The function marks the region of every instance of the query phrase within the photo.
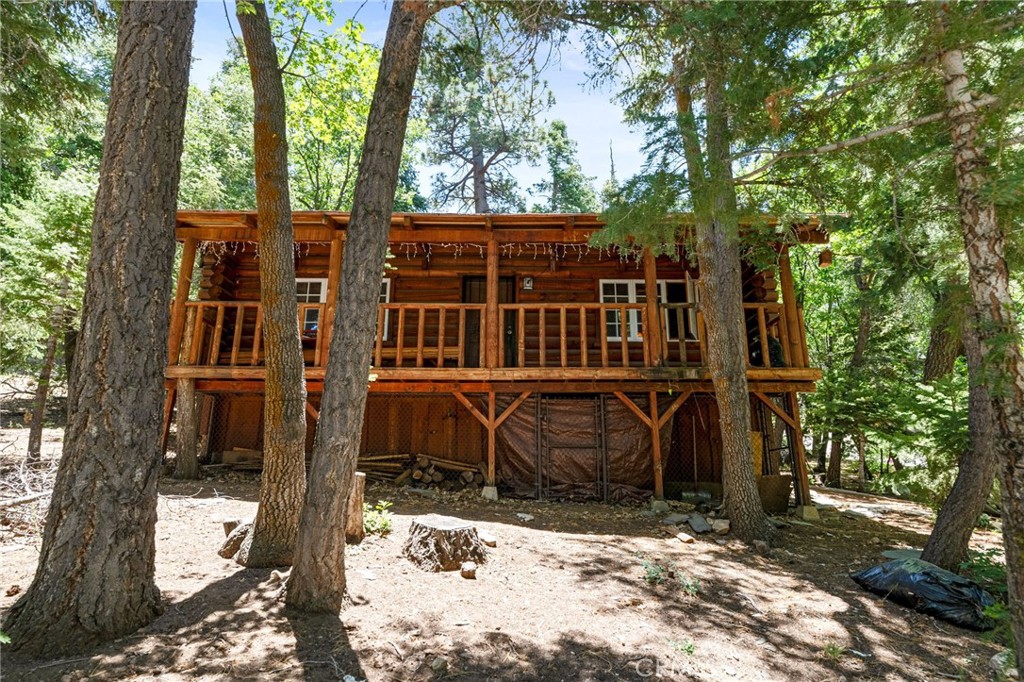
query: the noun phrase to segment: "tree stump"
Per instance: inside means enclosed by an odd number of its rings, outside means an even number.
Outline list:
[[[415,518],[410,528],[409,536],[403,548],[403,554],[421,569],[436,572],[458,570],[465,561],[483,562],[486,557],[486,549],[472,523],[458,518],[433,514]]]

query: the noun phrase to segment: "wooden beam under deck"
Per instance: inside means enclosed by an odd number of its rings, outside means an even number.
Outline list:
[[[444,382],[454,384],[473,382],[567,382],[592,381],[639,381],[634,390],[647,391],[647,382],[681,382],[687,385],[695,381],[711,381],[710,373],[702,368],[570,368],[374,368],[373,373],[377,379],[370,384],[388,382]],[[224,379],[247,380],[264,378],[264,369],[259,367],[171,366],[165,372],[165,378]],[[748,383],[758,382],[813,383],[821,378],[821,370],[812,368],[780,368],[776,369],[749,369],[747,373]],[[306,367],[306,381],[323,381],[325,367]]]
[[[684,390],[690,393],[714,393],[714,388],[711,381],[675,382],[581,381],[564,382],[559,381],[488,382],[467,381],[463,382],[374,382],[370,384],[370,393],[412,393],[433,395],[459,392],[471,394],[487,393],[493,391],[497,393],[520,393],[527,391],[538,393],[613,393],[617,391],[627,393],[643,393],[652,390],[665,393],[676,393]],[[205,378],[196,377],[196,390],[205,393],[242,393],[257,394],[263,392],[263,378],[237,379]],[[815,392],[814,382],[750,382],[750,390],[766,393]],[[307,380],[307,392],[318,396],[323,390],[323,378]],[[175,385],[175,379],[168,379],[164,384],[169,388]]]

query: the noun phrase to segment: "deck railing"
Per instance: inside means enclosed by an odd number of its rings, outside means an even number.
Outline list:
[[[497,350],[494,368],[595,369],[652,367],[659,364],[671,367],[705,367],[708,349],[703,317],[693,303],[659,304],[662,328],[660,354],[649,341],[647,305],[642,303],[516,303],[497,306]],[[386,303],[378,305],[377,334],[371,357],[376,368],[486,368],[490,332],[486,304],[448,303]],[[171,365],[239,367],[264,365],[264,349],[262,304],[254,301],[189,301],[184,304],[184,328],[178,353],[172,352]],[[793,346],[782,303],[743,303],[749,350],[748,365],[752,368],[798,367],[807,365],[792,361]],[[325,367],[328,353],[326,307],[324,303],[299,303],[298,323],[306,366]],[[797,330],[796,343],[803,343],[801,331]]]

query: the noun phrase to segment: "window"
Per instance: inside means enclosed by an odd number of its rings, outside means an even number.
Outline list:
[[[299,304],[308,303],[325,303],[327,294],[327,280],[316,278],[301,278],[296,280],[297,300]],[[319,308],[309,307],[301,311],[302,321],[302,335],[315,336],[319,323]],[[380,303],[389,303],[391,279],[382,279],[379,299]],[[388,339],[388,331],[389,311],[385,311],[384,328],[384,339]]]
[[[308,303],[322,303],[326,302],[327,286],[327,279],[302,278],[296,280],[297,300],[299,304]],[[301,330],[302,336],[315,336],[319,325],[319,307],[302,308],[300,313],[302,322]]]
[[[644,280],[600,280],[601,303],[646,303],[646,286]],[[658,289],[657,294],[659,303],[679,303],[696,302],[694,282],[688,277],[684,280],[658,280]],[[627,314],[626,327],[628,341],[640,341],[642,331],[641,314],[640,310],[629,310]],[[606,333],[609,340],[620,341],[622,337],[622,322],[619,311],[606,311]],[[679,336],[679,319],[672,310],[663,310],[664,324],[669,340],[677,340]],[[683,332],[686,339],[695,339],[697,335],[695,309],[687,308],[683,318]]]

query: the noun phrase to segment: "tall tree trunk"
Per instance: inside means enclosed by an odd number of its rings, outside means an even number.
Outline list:
[[[844,434],[834,432],[831,437],[831,441],[829,453],[828,462],[824,483],[828,487],[838,488],[842,487],[842,466],[844,439]]]
[[[63,331],[64,321],[64,301],[68,296],[69,282],[66,274],[61,279],[58,301],[51,313],[50,324],[50,331],[45,348],[43,361],[33,401],[32,419],[30,426],[26,462],[30,465],[38,464],[41,460],[41,444],[52,375],[56,357],[59,338]]]
[[[995,207],[983,194],[986,178],[987,159],[976,139],[979,121],[978,111],[970,90],[962,50],[954,49],[941,53],[940,62],[949,112],[954,169],[957,181],[961,222],[969,270],[969,287],[975,308],[975,319],[970,321],[978,331],[982,352],[984,372],[989,389],[993,414],[998,430],[996,440],[1001,467],[1001,482],[1004,540],[1008,572],[1009,606],[1013,628],[1018,667],[1024,669],[1024,566],[1021,559],[1024,546],[1024,370],[1005,254],[1006,235],[998,222]]]
[[[309,487],[300,520],[294,565],[287,584],[287,604],[300,610],[337,613],[341,608],[345,590],[344,558],[347,499],[352,488],[364,416],[381,278],[384,270],[392,210],[412,93],[426,21],[439,7],[438,3],[394,0],[370,112],[343,258],[342,278],[332,330],[332,347],[326,372]]]
[[[711,373],[720,416],[722,452],[723,507],[731,522],[733,533],[743,541],[765,540],[773,536],[773,529],[763,509],[754,472],[750,439],[751,415],[746,373],[747,347],[742,305],[741,259],[738,214],[730,161],[731,143],[725,98],[725,85],[716,71],[710,68],[706,74],[707,148],[706,165],[701,150],[689,89],[677,77],[676,90],[677,114],[683,135],[690,187],[695,209],[696,236],[695,245],[700,271],[700,307],[705,323],[708,353],[707,363]]]
[[[962,335],[962,305],[957,306],[951,284],[945,282],[936,297],[931,318],[929,340],[923,371],[923,383],[930,383],[951,373],[959,356],[964,353],[964,341]]]
[[[190,378],[181,378],[177,380],[176,415],[176,453],[173,477],[177,479],[195,480],[199,478],[199,415],[195,385],[195,380]],[[183,347],[183,351],[187,358],[188,349]]]
[[[484,156],[483,151],[480,147],[474,146],[472,153],[472,176],[474,203],[474,210],[478,213],[490,213],[486,180],[486,172],[484,168]]]
[[[240,547],[235,560],[251,568],[291,564],[305,488],[306,391],[302,348],[298,330],[298,312],[295,273],[294,237],[290,205],[284,93],[281,71],[265,5],[261,2],[251,2],[252,11],[236,13],[246,49],[254,95],[254,152],[257,210],[260,250],[259,267],[265,351],[264,417],[264,460],[259,503],[254,525]]]
[[[829,440],[829,436],[825,433],[815,434],[813,439],[812,450],[816,461],[815,472],[823,474],[827,468],[827,449]]]
[[[962,339],[967,358],[969,379],[969,408],[968,418],[969,440],[968,447],[960,457],[957,478],[937,517],[933,530],[923,550],[922,559],[955,572],[968,557],[969,542],[979,517],[986,505],[999,464],[996,436],[997,426],[993,417],[991,399],[985,379],[982,351],[977,331],[964,320]],[[976,319],[971,309],[966,319]]]
[[[81,333],[75,365],[83,369],[72,384],[64,448],[47,517],[37,570],[31,586],[12,608],[3,628],[12,638],[12,650],[20,655],[57,657],[78,653],[136,630],[151,621],[160,610],[160,594],[154,582],[155,529],[163,399],[169,323],[170,279],[174,255],[175,205],[179,181],[195,1],[127,1],[122,6],[98,191],[95,206]]]

